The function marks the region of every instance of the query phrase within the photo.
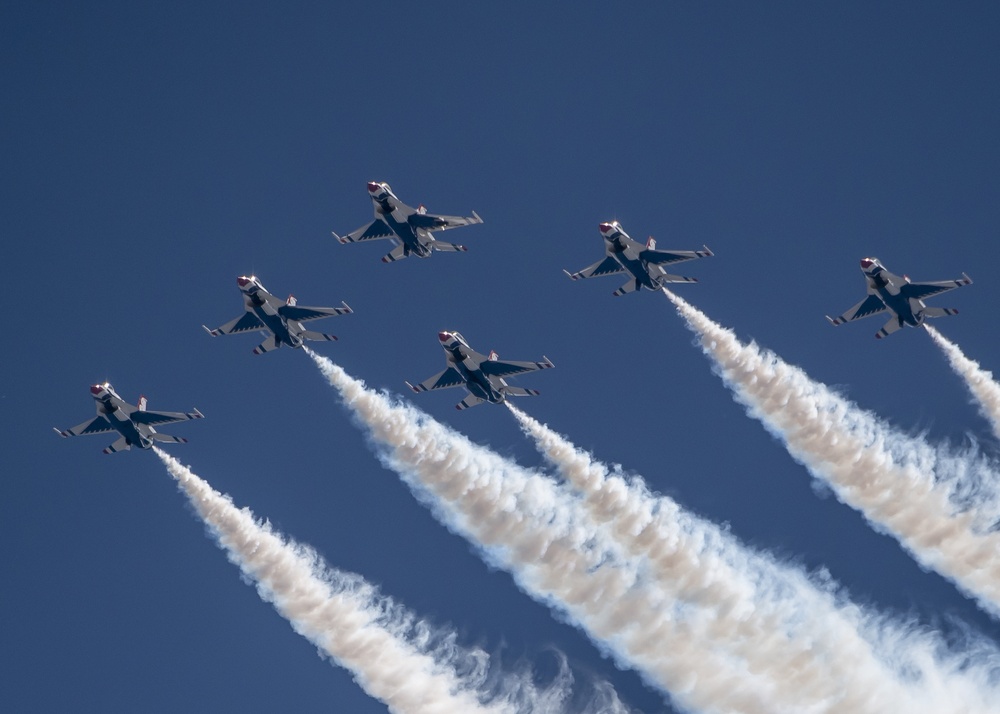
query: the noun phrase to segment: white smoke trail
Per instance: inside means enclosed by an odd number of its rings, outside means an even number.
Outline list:
[[[995,435],[1000,439],[1000,384],[994,378],[992,372],[985,370],[976,362],[966,357],[959,347],[947,339],[933,327],[925,324],[925,329],[937,345],[941,348],[954,371],[965,381],[968,388],[979,404],[982,413],[990,423]]]
[[[836,687],[797,691],[755,671],[731,650],[706,640],[688,618],[688,607],[642,576],[638,566],[587,516],[578,499],[543,475],[518,467],[413,409],[370,390],[327,359],[307,351],[371,436],[383,461],[400,475],[443,523],[482,548],[488,561],[511,572],[524,591],[566,614],[624,666],[635,668],[652,684],[670,693],[682,708],[706,712],[827,712],[848,710],[840,706],[856,682],[837,681]],[[892,696],[859,702],[855,711],[960,712],[987,711],[976,686],[965,686],[961,676],[920,662],[925,652],[914,646],[912,654],[913,671],[944,682],[936,689],[925,680],[918,696],[902,684],[881,689]],[[795,679],[801,666],[790,660],[785,677]]]
[[[283,537],[247,510],[235,508],[230,498],[219,493],[164,451],[153,448],[235,565],[256,584],[261,598],[271,603],[300,633],[338,664],[349,670],[365,692],[383,702],[394,714],[541,713],[565,711],[569,701],[572,678],[564,659],[559,655],[560,670],[551,685],[542,689],[533,683],[530,673],[491,675],[488,654],[458,646],[454,633],[431,627],[385,596],[363,578],[328,567],[314,550]],[[611,688],[595,682],[592,703],[581,710],[596,713],[628,711]]]
[[[741,657],[749,669],[775,682],[775,694],[787,701],[803,701],[805,693],[834,711],[970,711],[996,700],[1000,692],[989,683],[989,667],[959,674],[962,664],[938,642],[867,612],[838,595],[830,582],[812,582],[804,573],[741,545],[731,534],[689,513],[670,498],[650,492],[640,477],[625,477],[618,468],[612,470],[546,426],[508,403],[523,429],[564,479],[582,495],[590,516],[608,528],[629,555],[647,560],[651,575],[667,593],[683,604],[700,637]],[[992,652],[992,665],[1000,662],[1000,653]]]
[[[783,442],[788,452],[817,478],[829,485],[840,500],[861,511],[877,530],[892,534],[922,565],[949,578],[994,616],[1000,615],[1000,533],[993,528],[1000,511],[996,488],[996,471],[988,461],[975,455],[953,455],[920,439],[904,435],[768,351],[739,341],[735,335],[677,296],[664,289],[690,328],[700,337],[701,346],[739,402],[774,435]]]

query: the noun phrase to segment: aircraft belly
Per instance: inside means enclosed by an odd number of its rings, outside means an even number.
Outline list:
[[[278,338],[279,342],[287,342],[288,333],[286,325],[280,316],[276,314],[270,314],[265,312],[260,308],[255,308],[254,312],[268,330]]]
[[[652,289],[652,282],[646,268],[639,259],[629,259],[621,255],[616,257],[622,265],[633,278],[638,281],[639,285]]]
[[[880,296],[888,309],[892,312],[904,323],[913,326],[917,326],[919,321],[912,308],[908,299],[900,295],[893,295],[888,293],[884,288],[879,291]]]

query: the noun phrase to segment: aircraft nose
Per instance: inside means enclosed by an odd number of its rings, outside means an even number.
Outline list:
[[[90,387],[90,390],[93,395],[97,395],[100,394],[103,389],[103,385],[97,384]]]
[[[242,288],[251,283],[251,278],[246,277],[242,276],[237,278],[238,286]]]
[[[863,270],[866,270],[873,265],[874,261],[869,258],[864,258],[860,261],[860,265]]]
[[[375,182],[368,182],[367,186],[370,193],[374,194],[380,192],[382,188],[381,185]]]
[[[599,230],[603,233],[609,233],[613,228],[613,224],[607,222],[599,224]]]
[[[444,343],[450,340],[452,336],[450,333],[442,331],[438,333],[438,338],[440,342]]]

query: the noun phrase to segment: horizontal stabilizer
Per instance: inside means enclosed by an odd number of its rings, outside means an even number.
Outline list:
[[[300,336],[306,339],[318,341],[335,341],[338,339],[335,335],[322,333],[313,331],[301,331]]]
[[[188,443],[188,439],[181,437],[177,437],[159,433],[154,433],[149,436],[154,441],[164,443]]]
[[[620,296],[637,290],[639,286],[638,280],[632,280],[627,283],[612,293],[615,296]]]
[[[253,354],[258,355],[277,349],[280,345],[276,337],[273,335],[253,349]]]
[[[130,450],[130,446],[126,438],[123,436],[107,447],[103,451],[104,454],[109,454],[118,452],[124,450]]]
[[[484,402],[485,400],[471,394],[456,405],[456,410],[463,410],[475,406]]]
[[[875,334],[876,339],[881,339],[901,329],[903,325],[902,321],[898,317],[894,316]]]
[[[508,386],[503,389],[504,394],[510,396],[537,396],[541,393],[535,389],[531,389]]]
[[[931,308],[925,308],[921,313],[924,318],[934,318],[954,315],[958,314],[958,310],[953,308],[946,308],[935,307]]]

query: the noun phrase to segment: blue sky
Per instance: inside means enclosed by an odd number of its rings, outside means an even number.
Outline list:
[[[289,349],[254,358],[252,336],[211,339],[202,331],[240,313],[236,276],[254,271],[272,292],[311,305],[351,304],[357,314],[318,324],[342,338],[316,349],[371,385],[397,391],[444,368],[436,332],[459,329],[476,349],[514,359],[552,358],[558,368],[518,380],[543,394],[517,404],[605,461],[616,462],[744,540],[813,569],[826,568],[860,602],[946,628],[972,627],[996,641],[1000,628],[941,578],[921,571],[893,540],[873,533],[858,514],[814,488],[806,471],[734,403],[666,299],[651,293],[612,298],[618,278],[572,283],[560,271],[588,266],[602,255],[597,223],[616,217],[635,239],[654,234],[660,248],[712,247],[716,257],[682,266],[702,284],[677,287],[684,298],[906,430],[926,431],[931,439],[998,446],[934,344],[915,329],[876,342],[877,318],[833,330],[822,316],[841,312],[863,296],[857,259],[870,254],[918,281],[972,275],[975,285],[934,301],[962,311],[936,326],[988,369],[1000,366],[991,306],[1000,304],[1000,271],[994,245],[1000,214],[999,8],[989,3],[839,3],[664,3],[648,6],[388,2],[376,4],[104,4],[7,4],[1,11],[4,279],[7,288],[6,377],[0,393],[0,539],[4,544],[0,707],[14,711],[261,710],[384,712],[247,587],[205,533],[157,458],[141,452],[102,456],[103,436],[61,441],[51,432],[92,415],[88,385],[108,378],[128,400],[146,393],[152,409],[204,411],[206,420],[167,429],[192,441],[169,449],[196,473],[342,568],[360,573],[417,612],[514,661],[561,648],[583,675],[610,679],[626,702],[643,711],[669,711],[662,696],[602,657],[586,638],[519,592],[507,574],[490,570],[383,469],[309,359]],[[371,220],[366,181],[386,180],[403,201],[454,215],[478,211],[486,223],[450,234],[470,251],[382,265],[387,243],[341,246],[331,238]],[[488,405],[458,414],[455,391],[413,396],[418,407],[500,453],[532,466],[541,461],[508,412]]]

